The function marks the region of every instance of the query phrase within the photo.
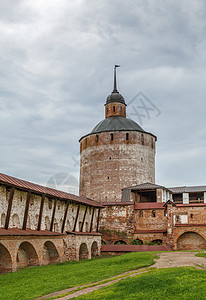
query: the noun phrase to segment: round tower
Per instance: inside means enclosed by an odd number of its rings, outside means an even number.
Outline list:
[[[107,98],[105,106],[105,119],[98,123],[91,132],[80,139],[80,195],[85,196],[100,202],[120,202],[122,188],[148,182],[155,183],[155,147],[156,137],[152,134],[143,130],[137,123],[130,119],[126,118],[126,104],[123,96],[117,91],[116,76],[116,68],[119,66],[115,66],[114,71],[114,88],[112,92]]]

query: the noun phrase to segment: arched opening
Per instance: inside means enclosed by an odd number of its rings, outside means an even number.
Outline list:
[[[15,228],[20,228],[20,220],[18,215],[16,214],[15,213],[12,217],[12,227]]]
[[[4,245],[0,244],[0,273],[5,273],[11,271],[12,271],[12,262],[10,254],[6,247]]]
[[[161,239],[157,239],[152,241],[148,244],[151,245],[162,245],[162,240]]]
[[[6,217],[5,213],[2,213],[1,218],[1,227],[3,227],[4,229]]]
[[[86,224],[86,232],[89,232],[89,225],[87,221]]]
[[[35,266],[39,264],[38,257],[36,251],[32,245],[28,242],[23,242],[20,246],[17,253],[17,268],[21,268],[29,266]]]
[[[48,242],[45,242],[43,249],[43,264],[45,265],[50,264],[54,264],[59,262],[60,260],[60,259],[59,255],[55,246],[51,241],[46,241]]]
[[[139,239],[136,239],[132,241],[131,244],[134,245],[143,245],[143,241]]]
[[[88,259],[88,249],[86,244],[84,243],[83,242],[80,246],[79,251],[79,260],[86,259]]]
[[[68,219],[66,225],[66,231],[70,231],[71,229],[70,223]]]
[[[99,256],[98,255],[98,246],[96,241],[95,240],[92,244],[91,251],[91,257]]]
[[[48,216],[46,216],[45,219],[45,230],[50,230],[50,221]]]
[[[126,242],[122,240],[119,240],[114,243],[116,245],[127,245],[127,243]]]
[[[199,250],[206,249],[206,240],[199,234],[195,232],[185,232],[178,238],[177,243],[177,250]]]

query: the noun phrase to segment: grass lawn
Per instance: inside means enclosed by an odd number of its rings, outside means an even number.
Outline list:
[[[136,276],[131,278],[125,279],[117,283],[101,289],[92,293],[82,296],[74,298],[80,300],[91,300],[93,299],[98,300],[102,299],[107,300],[124,299],[131,300],[129,299],[154,300],[177,300],[201,300],[206,299],[206,270],[198,270],[191,267],[185,268],[175,268],[167,269],[153,270],[147,273]]]
[[[206,258],[206,253],[204,251],[203,253],[199,253],[194,256],[200,257],[202,257]]]
[[[77,262],[67,262],[62,264],[28,268],[14,273],[9,273],[0,275],[0,299],[18,300],[25,300],[33,299],[46,294],[56,291],[75,286],[94,282],[114,276],[130,270],[132,270],[152,265],[157,252],[135,252],[119,256],[104,258],[99,258]]]

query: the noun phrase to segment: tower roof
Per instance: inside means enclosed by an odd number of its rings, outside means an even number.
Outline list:
[[[112,93],[107,97],[106,104],[112,103],[115,102],[119,102],[125,104],[125,102],[124,98],[119,92],[117,89],[116,71],[116,68],[121,66],[117,65],[115,65],[114,68],[114,87]]]
[[[130,119],[119,116],[114,116],[116,117],[107,118],[98,123],[94,128],[91,133],[97,133],[111,131],[136,131],[145,132],[136,122]]]

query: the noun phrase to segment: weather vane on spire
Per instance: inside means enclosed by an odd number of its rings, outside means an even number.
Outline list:
[[[116,79],[116,68],[120,67],[120,65],[115,65],[114,68],[114,86],[113,93],[118,93]]]

